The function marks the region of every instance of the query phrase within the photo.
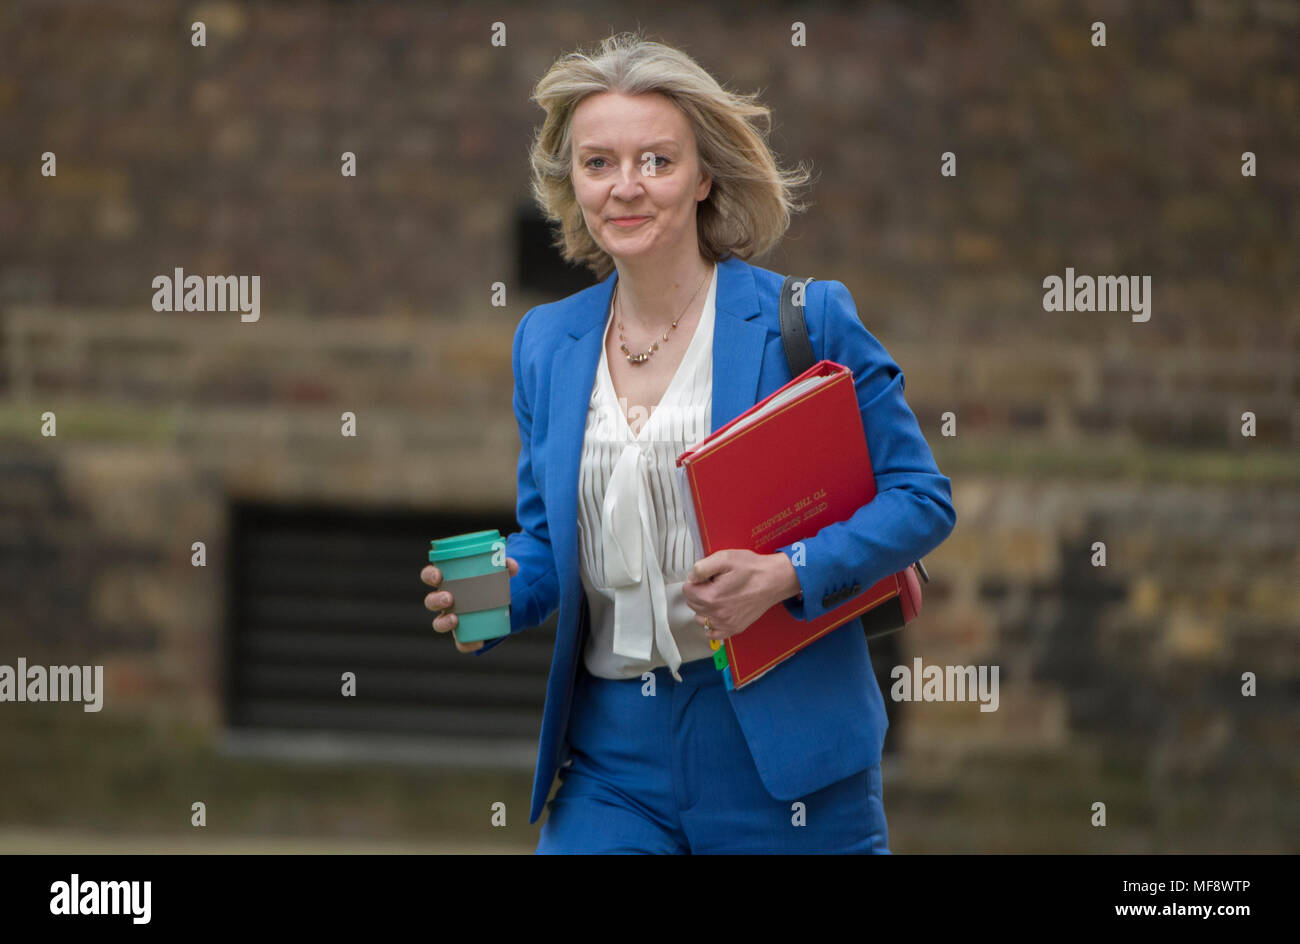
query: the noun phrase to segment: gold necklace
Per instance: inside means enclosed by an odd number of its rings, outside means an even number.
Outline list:
[[[647,361],[658,349],[658,341],[654,342],[648,351],[635,354],[628,349],[623,332],[623,325],[621,317],[618,322],[619,328],[620,346],[629,363],[639,366]],[[676,328],[678,322],[687,309],[698,295],[701,288],[712,272],[707,270],[704,277],[694,293],[683,308],[677,319],[673,321],[669,331],[663,334],[663,340],[667,342],[669,333]],[[614,308],[616,315],[618,311],[618,283],[616,282],[614,292]]]

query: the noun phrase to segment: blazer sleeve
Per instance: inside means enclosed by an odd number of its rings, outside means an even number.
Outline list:
[[[813,350],[851,369],[878,493],[847,520],[826,525],[812,537],[777,548],[792,559],[803,595],[782,601],[792,617],[811,622],[844,602],[845,596],[827,601],[826,596],[856,587],[851,596],[900,571],[944,542],[956,523],[949,478],[941,474],[916,419],[904,398],[904,378],[900,367],[861,321],[849,291],[841,281],[825,280],[819,316],[806,317]],[[803,544],[803,564],[796,559],[796,544]],[[805,312],[810,315],[817,309],[809,303]]]
[[[517,470],[517,521],[522,529],[506,536],[506,554],[518,562],[520,571],[510,579],[510,634],[543,623],[559,606],[559,586],[546,513],[535,472],[532,444],[532,406],[536,401],[537,372],[534,365],[524,363],[524,340],[529,319],[537,309],[531,309],[521,320],[516,330],[512,348],[512,369],[514,377],[513,407],[520,437],[520,452]],[[510,637],[504,636],[486,641],[474,654],[481,655]]]

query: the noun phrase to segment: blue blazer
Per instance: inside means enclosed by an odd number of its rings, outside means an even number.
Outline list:
[[[511,634],[543,623],[559,608],[558,627],[548,681],[529,822],[539,819],[558,769],[568,758],[567,730],[575,681],[591,620],[580,578],[577,509],[580,454],[617,270],[600,283],[561,300],[530,309],[520,321],[513,340],[514,407],[521,441],[517,489],[518,531],[507,536],[507,554],[520,564],[510,581]],[[936,548],[956,523],[949,479],[941,474],[905,398],[902,370],[860,321],[848,289],[839,281],[814,280],[805,292],[805,317],[815,357],[847,365],[852,371],[879,494],[847,520],[828,525],[804,543],[803,565],[795,567],[803,594],[782,602],[797,619],[812,620]],[[860,620],[854,618],[747,686],[727,693],[763,783],[775,799],[793,801],[880,762],[887,721]],[[792,380],[781,340],[778,308],[783,276],[732,256],[719,264],[713,346],[712,431]],[[484,654],[510,637],[488,641],[475,654]],[[793,557],[793,543],[779,550]]]

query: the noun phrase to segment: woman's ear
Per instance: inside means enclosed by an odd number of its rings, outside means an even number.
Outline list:
[[[711,191],[712,180],[709,174],[702,170],[700,183],[697,187],[696,197],[697,203],[705,199]]]

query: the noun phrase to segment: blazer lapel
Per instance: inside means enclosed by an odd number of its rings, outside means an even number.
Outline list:
[[[751,266],[734,256],[719,264],[719,282],[715,300],[716,309],[713,348],[713,386],[712,390],[711,433],[756,404],[763,357],[770,331],[755,319],[761,312]]]
[[[617,270],[590,291],[587,299],[573,314],[568,339],[555,350],[551,366],[550,419],[546,505],[551,511],[551,539],[562,589],[578,582],[577,505],[581,453],[589,406],[601,354],[609,306],[617,276]],[[718,264],[713,347],[713,381],[710,431],[714,431],[755,404],[769,329],[754,320],[761,312],[751,267],[734,255]]]

